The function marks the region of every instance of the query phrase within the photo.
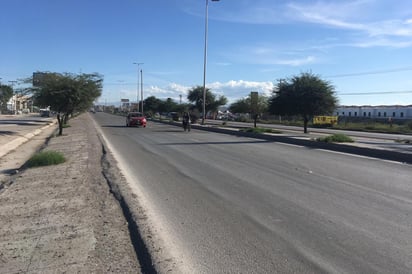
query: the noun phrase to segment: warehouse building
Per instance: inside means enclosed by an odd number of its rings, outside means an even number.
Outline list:
[[[391,106],[340,106],[336,109],[335,114],[340,117],[356,117],[363,118],[384,119],[412,119],[412,105],[403,106],[399,105],[395,105]]]

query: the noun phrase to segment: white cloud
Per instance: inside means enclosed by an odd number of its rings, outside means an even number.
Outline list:
[[[291,12],[294,16],[291,20],[306,22],[323,25],[327,27],[337,28],[346,30],[357,31],[358,35],[364,34],[370,37],[412,37],[412,27],[410,18],[402,20],[403,11],[401,3],[397,9],[392,2],[384,1],[379,2],[373,1],[351,1],[333,2],[319,1],[314,3],[297,4],[295,3],[289,5]]]
[[[279,45],[260,45],[256,46],[237,47],[236,49],[229,49],[224,53],[221,54],[227,59],[233,60],[233,62],[249,64],[264,65],[281,65],[293,67],[317,63],[318,59],[316,56],[312,55],[308,55],[300,50],[296,49],[294,50],[290,48],[286,50],[281,48]],[[313,54],[317,51],[314,47],[308,50],[313,52]]]
[[[408,21],[396,20],[386,20],[388,21],[384,21],[377,23],[372,24],[366,29],[368,33],[372,36],[386,36],[411,37],[412,35],[412,24],[407,22]]]
[[[348,32],[347,40],[347,45],[353,45],[357,47],[358,43],[352,43],[356,37],[363,37],[368,38],[369,42],[362,43],[372,46],[399,47],[404,47],[409,46],[409,41],[412,36],[412,18],[410,18],[410,0],[399,0],[395,2],[387,0],[357,0],[335,1],[318,0],[306,1],[296,1],[250,0],[245,0],[237,3],[236,7],[229,10],[215,9],[213,13],[216,15],[215,19],[240,23],[261,24],[282,24],[307,23],[320,25],[324,27],[340,29]],[[270,56],[270,50],[265,52],[265,48],[256,49],[255,54]],[[388,40],[388,43],[378,43],[381,38]],[[272,59],[272,64],[278,63]],[[401,42],[397,39],[403,39]],[[287,64],[289,62],[281,62]]]
[[[145,97],[154,96],[160,99],[172,98],[172,99],[176,100],[180,100],[180,95],[182,95],[182,99],[185,100],[187,92],[191,87],[186,86],[175,83],[171,83],[166,86],[162,87],[154,85],[150,86],[151,87],[146,87],[145,92]]]
[[[214,82],[206,84],[207,88],[211,89],[212,93],[213,93],[219,96],[223,95],[228,98],[229,104],[239,99],[249,95],[251,91],[256,91],[267,96],[270,96],[275,85],[271,82],[260,82],[240,80],[232,80],[225,82]],[[154,96],[160,99],[172,98],[176,101],[180,101],[180,95],[182,95],[182,101],[185,102],[187,101],[186,97],[187,97],[188,90],[192,88],[192,86],[186,86],[175,83],[172,83],[164,87],[154,86],[146,88],[145,93],[145,97]]]
[[[410,40],[401,41],[398,39],[394,39],[379,38],[375,39],[366,39],[363,41],[353,42],[350,46],[358,47],[363,48],[380,47],[401,48],[405,48],[412,47],[412,41]]]
[[[170,83],[167,88],[173,91],[186,94],[187,92],[191,87],[182,85],[175,83]]]
[[[249,95],[251,91],[256,91],[267,96],[270,96],[272,92],[274,87],[273,83],[268,81],[266,82],[262,82],[239,80],[233,80],[225,82],[214,82],[206,85],[211,89],[214,94],[223,95],[228,98],[229,104],[239,99]]]
[[[316,60],[316,58],[312,56],[308,56],[304,58],[294,59],[289,59],[279,60],[278,59],[277,64],[293,66],[298,66],[310,64],[315,62]]]

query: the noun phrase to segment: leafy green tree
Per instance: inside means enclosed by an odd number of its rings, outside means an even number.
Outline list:
[[[242,98],[236,101],[229,106],[229,108],[230,112],[235,113],[250,113],[251,111],[251,106],[250,97],[245,97],[247,98]]]
[[[165,100],[163,100],[159,99],[154,96],[147,97],[144,101],[146,112],[149,116],[157,112],[176,112],[181,113],[185,111],[191,110],[192,106],[191,104],[184,104],[186,103],[180,104],[176,103],[173,99],[169,98]]]
[[[159,106],[159,112],[173,112],[177,111],[177,107],[178,105],[172,98],[168,98],[165,100],[160,102],[162,103]]]
[[[56,111],[59,125],[59,135],[62,135],[64,122],[66,122],[69,116],[76,112],[82,112],[90,108],[95,100],[101,95],[103,81],[102,76],[96,73],[94,74],[82,74],[78,75],[66,73],[46,73],[37,87],[33,87],[33,97],[37,105],[44,107],[49,106],[52,111]]]
[[[226,97],[222,95],[217,98],[216,95],[211,92],[210,89],[206,88],[206,98],[205,107],[206,113],[211,112],[217,112],[219,106],[226,105],[228,101]],[[192,103],[193,103],[196,109],[199,110],[203,110],[203,87],[201,86],[196,86],[189,90],[187,97],[188,101]]]
[[[256,127],[257,119],[264,113],[268,110],[268,99],[267,97],[262,95],[258,95],[256,105],[254,108],[252,105],[252,96],[250,95],[248,96],[240,99],[236,101],[230,105],[229,110],[233,113],[251,113],[253,117],[254,121],[254,127]]]
[[[0,85],[0,113],[8,112],[7,111],[7,103],[13,95],[13,89],[11,86],[5,85]]]
[[[332,113],[336,107],[338,100],[335,94],[334,87],[327,81],[322,80],[320,77],[311,73],[301,73],[300,75],[291,77],[293,78],[280,81],[273,91],[274,95],[270,101],[269,109],[271,113],[281,115],[297,115],[302,117],[304,122],[304,133],[307,133],[307,125],[311,118],[316,115],[324,115]]]
[[[162,101],[154,96],[149,96],[151,97],[148,97],[144,100],[145,112],[149,114],[149,116],[153,115],[153,113],[160,112],[159,109],[159,108],[162,103]]]

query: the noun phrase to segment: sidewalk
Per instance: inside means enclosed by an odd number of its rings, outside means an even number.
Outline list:
[[[46,129],[56,124],[56,120],[52,118],[42,118],[35,114],[31,114],[29,115],[0,115],[0,158],[10,152],[17,148],[35,136],[36,136]]]
[[[71,127],[63,129],[64,136],[51,138],[46,149],[63,152],[67,161],[61,165],[27,169],[9,178],[9,182],[0,192],[0,273],[109,273],[140,273],[140,267],[130,239],[126,220],[118,203],[111,193],[102,172],[101,162],[102,150],[96,131],[88,114],[84,114],[69,121]]]

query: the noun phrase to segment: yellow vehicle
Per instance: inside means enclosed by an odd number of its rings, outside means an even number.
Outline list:
[[[313,119],[313,125],[328,125],[333,126],[333,125],[338,123],[338,116],[314,116]]]

